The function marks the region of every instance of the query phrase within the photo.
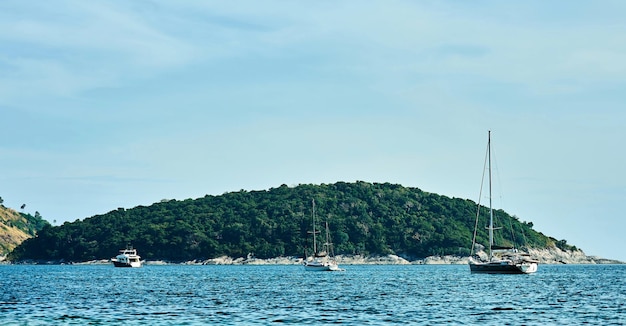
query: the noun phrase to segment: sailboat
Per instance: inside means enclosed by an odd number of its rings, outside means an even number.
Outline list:
[[[325,223],[326,239],[322,246],[323,250],[318,252],[317,239],[316,234],[321,232],[316,230],[315,200],[312,200],[312,221],[313,231],[311,232],[313,236],[313,257],[309,260],[305,253],[304,269],[307,271],[344,271],[344,269],[340,268],[335,260],[333,248],[330,238],[330,234],[328,224],[328,222]]]
[[[471,254],[469,258],[469,265],[471,273],[504,274],[528,274],[536,272],[538,268],[538,261],[534,260],[526,253],[519,252],[516,248],[497,246],[494,243],[494,231],[502,228],[494,228],[494,214],[492,206],[492,193],[491,142],[491,131],[488,132],[488,139],[486,165],[488,165],[489,183],[489,225],[487,228],[489,233],[488,258],[486,261],[478,258],[474,253],[474,249],[476,245],[476,238],[478,222],[478,218],[480,213],[480,201],[478,204],[475,227],[472,244]]]

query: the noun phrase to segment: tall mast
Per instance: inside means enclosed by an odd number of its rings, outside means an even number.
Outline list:
[[[334,255],[332,243],[330,238],[330,234],[329,230],[328,221],[326,221],[325,224],[326,237],[325,248],[326,253],[332,258]]]
[[[313,242],[314,256],[317,255],[316,242],[315,220],[315,202],[313,198],[312,203],[312,218],[313,236]]]
[[[489,234],[489,260],[493,259],[492,258],[492,249],[494,238],[493,218],[492,199],[492,178],[491,155],[491,150],[490,131],[488,131],[488,161],[489,183],[489,211],[490,215]]]

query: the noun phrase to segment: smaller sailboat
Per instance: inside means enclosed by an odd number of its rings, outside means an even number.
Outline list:
[[[489,225],[487,228],[489,233],[488,256],[487,260],[481,260],[474,255],[474,251],[476,244],[476,238],[478,222],[478,218],[480,214],[480,201],[478,204],[478,208],[472,244],[471,254],[469,258],[469,266],[472,273],[503,274],[527,274],[536,272],[538,268],[538,261],[531,258],[528,254],[519,252],[516,248],[497,246],[494,243],[494,231],[501,228],[494,228],[494,214],[492,206],[492,202],[491,149],[491,133],[489,130],[488,137],[488,141],[486,163],[488,165],[489,183]]]
[[[330,239],[330,234],[328,224],[327,222],[325,223],[326,239],[322,246],[322,251],[318,251],[317,240],[316,234],[321,233],[316,230],[315,202],[313,199],[312,204],[312,221],[313,231],[311,232],[313,236],[313,256],[310,260],[305,253],[305,260],[303,263],[305,271],[346,271],[339,267],[335,259],[334,254],[333,246]]]

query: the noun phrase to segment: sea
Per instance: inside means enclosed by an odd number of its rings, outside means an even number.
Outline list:
[[[626,265],[540,265],[538,273],[527,275],[493,275],[471,274],[467,265],[344,265],[344,272],[308,272],[298,265],[147,265],[141,268],[115,268],[111,265],[0,265],[0,325],[225,325],[306,324],[385,325],[389,324],[430,325],[626,325]]]

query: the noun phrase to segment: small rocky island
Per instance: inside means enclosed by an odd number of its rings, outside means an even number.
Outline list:
[[[0,206],[0,227],[0,245],[4,239],[2,230],[13,230],[18,225],[31,232],[0,248],[0,256],[6,255],[6,260],[16,263],[75,263],[108,261],[111,253],[128,244],[140,249],[147,263],[231,264],[300,264],[302,253],[311,251],[311,201],[315,199],[320,226],[327,222],[332,233],[333,248],[341,264],[466,264],[472,246],[470,236],[475,225],[477,202],[465,199],[448,197],[397,184],[358,182],[353,183],[339,182],[333,184],[286,186],[260,191],[241,191],[180,201],[176,200],[163,200],[148,206],[116,209],[107,213],[55,226],[44,223],[40,216],[31,217]],[[501,231],[512,235],[511,239],[518,239],[500,245],[517,248],[531,248],[529,254],[543,264],[581,264],[620,263],[614,260],[585,255],[583,251],[563,240],[558,240],[535,230],[533,224],[501,210],[495,210],[494,214],[509,221]],[[480,228],[475,235],[477,244],[489,242],[488,233]],[[481,210],[481,219],[489,215]]]

